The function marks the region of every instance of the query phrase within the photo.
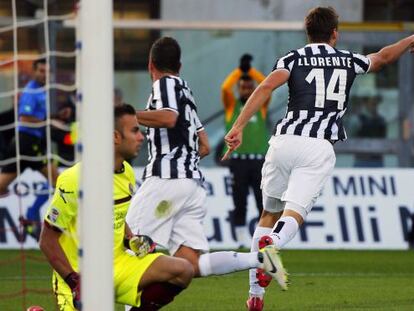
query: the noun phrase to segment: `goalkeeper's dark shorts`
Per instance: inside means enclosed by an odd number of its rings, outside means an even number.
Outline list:
[[[21,156],[31,157],[31,159],[20,159],[20,171],[23,172],[26,168],[30,168],[34,170],[39,170],[43,168],[47,163],[45,159],[43,159],[46,153],[46,145],[44,140],[38,137],[20,131],[19,136],[19,152]],[[16,141],[17,140],[13,139],[5,155],[5,160],[11,159],[16,157]],[[5,173],[12,173],[17,172],[17,166],[15,160],[14,162],[7,164],[1,168],[1,171]]]
[[[159,253],[149,254],[142,258],[138,258],[137,256],[124,252],[114,255],[114,282],[115,300],[117,303],[139,307],[141,303],[140,299],[141,297],[142,291],[138,292],[138,286],[143,275],[156,258],[164,254]],[[54,272],[53,283],[53,290],[57,299],[58,309],[60,311],[76,311],[73,306],[71,291],[69,287],[60,276],[56,276]]]

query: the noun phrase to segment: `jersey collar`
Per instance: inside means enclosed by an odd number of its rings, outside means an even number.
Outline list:
[[[310,43],[304,46],[306,47],[317,46],[322,45],[327,46],[331,48],[333,48],[332,46],[327,43],[322,43],[323,42],[319,43]]]

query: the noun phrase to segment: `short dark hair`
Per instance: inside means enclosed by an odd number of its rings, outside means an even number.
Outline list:
[[[46,62],[46,59],[44,58],[40,58],[42,59],[38,59],[33,62],[32,66],[33,70],[36,70],[39,64],[44,64],[45,66]]]
[[[178,73],[181,65],[180,59],[181,57],[181,49],[178,43],[174,38],[170,37],[161,37],[153,43],[151,48],[150,53],[151,60],[154,65],[159,71],[166,72]]]
[[[121,104],[114,107],[114,128],[122,133],[122,129],[120,128],[119,121],[124,115],[131,115],[135,116],[136,115],[136,111],[135,108],[128,104]]]
[[[329,41],[334,30],[338,28],[338,16],[334,8],[330,7],[316,7],[309,11],[309,12],[305,18],[305,24],[306,32],[310,42],[329,42]]]

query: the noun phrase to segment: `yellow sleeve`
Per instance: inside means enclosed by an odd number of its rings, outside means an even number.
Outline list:
[[[248,74],[254,80],[259,84],[266,78],[261,72],[256,69],[252,67],[249,71]]]
[[[231,119],[232,114],[233,114],[236,103],[236,99],[234,93],[234,86],[236,85],[242,74],[242,71],[238,68],[234,70],[227,76],[222,84],[221,88],[222,102],[224,106],[225,113],[225,117],[227,121]]]
[[[259,84],[266,78],[261,72],[256,69],[252,67],[249,71],[248,73],[252,78],[254,80]],[[270,103],[271,97],[269,97],[269,98],[263,105],[260,110],[263,118],[266,119],[268,110],[268,107]]]
[[[77,175],[73,177],[70,173],[73,168],[71,168],[61,174],[58,178],[54,195],[45,215],[44,220],[54,227],[56,227],[62,231],[68,229],[74,218],[77,217],[78,207],[77,196],[78,198],[78,184]]]

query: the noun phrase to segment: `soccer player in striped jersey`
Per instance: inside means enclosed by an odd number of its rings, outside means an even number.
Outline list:
[[[264,209],[252,240],[252,250],[257,249],[261,237],[269,235],[261,240],[262,244],[271,243],[280,249],[293,238],[313,206],[333,168],[336,160],[332,144],[347,137],[342,122],[342,117],[347,109],[349,92],[356,75],[379,71],[384,66],[395,61],[405,52],[414,50],[414,35],[407,37],[372,54],[366,56],[335,48],[338,37],[338,15],[332,7],[318,7],[311,10],[305,18],[305,27],[310,43],[302,48],[290,52],[276,62],[274,69],[249,98],[242,112],[225,138],[228,149],[225,159],[242,143],[242,132],[249,120],[267,100],[273,91],[288,82],[289,92],[286,116],[276,124],[275,132],[269,143],[269,147],[262,172],[262,189],[264,201]],[[259,271],[250,271],[250,297],[247,303],[249,310],[262,310],[264,290],[259,285],[265,276]]]
[[[208,241],[203,229],[203,222],[206,211],[204,206],[206,193],[202,186],[203,178],[199,168],[200,158],[209,153],[208,138],[197,114],[197,108],[191,91],[186,81],[179,77],[181,50],[176,40],[169,37],[162,37],[151,46],[149,62],[149,71],[153,82],[152,93],[149,98],[147,110],[137,112],[138,121],[148,127],[147,132],[149,155],[149,161],[144,173],[144,181],[132,200],[126,219],[133,233],[148,235],[157,243],[167,248],[170,254],[190,261],[194,268],[195,276],[219,275],[242,270],[261,267],[268,271],[282,286],[286,286],[284,270],[273,268],[281,265],[275,247],[266,248],[261,252],[256,251],[249,253],[223,252],[208,253]]]
[[[114,173],[113,177],[114,185],[114,225],[114,288],[116,302],[133,306],[132,310],[156,310],[167,304],[191,282],[193,274],[192,266],[185,260],[159,254],[147,254],[151,249],[153,244],[148,237],[132,235],[126,222],[125,218],[135,186],[135,178],[133,170],[127,161],[136,156],[144,138],[140,131],[134,108],[129,105],[122,104],[114,107]],[[60,311],[67,311],[80,310],[80,283],[78,253],[79,244],[78,223],[78,206],[79,178],[81,162],[64,171],[59,177],[55,193],[44,219],[44,224],[41,234],[40,247],[53,269],[53,290],[57,299],[57,303]],[[139,256],[126,252],[126,247],[135,252]],[[99,206],[87,206],[95,209],[99,212]]]

